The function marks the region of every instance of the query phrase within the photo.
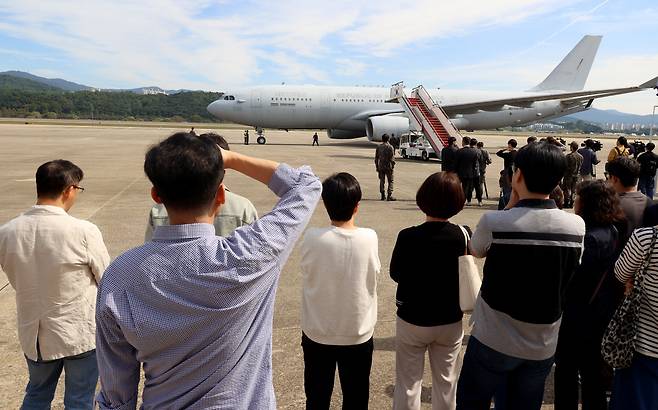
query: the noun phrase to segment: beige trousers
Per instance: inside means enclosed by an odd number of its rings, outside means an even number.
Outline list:
[[[408,409],[416,410],[421,408],[421,395],[425,352],[428,350],[432,376],[432,410],[452,410],[456,409],[457,364],[463,336],[462,322],[432,327],[424,327],[413,325],[403,320],[398,317],[396,323],[396,381],[394,393],[394,410]]]

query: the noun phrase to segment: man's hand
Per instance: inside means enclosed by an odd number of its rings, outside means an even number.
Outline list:
[[[234,160],[235,156],[233,152],[225,150],[218,146],[219,149],[222,156],[223,164],[224,168],[227,169],[231,169],[232,167],[232,163]]]
[[[279,164],[278,162],[257,158],[251,157],[232,151],[227,151],[219,148],[222,155],[224,169],[231,169],[248,176],[267,185]]]

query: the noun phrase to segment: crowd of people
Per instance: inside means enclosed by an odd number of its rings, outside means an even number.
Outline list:
[[[307,409],[329,409],[337,368],[345,409],[367,409],[377,315],[377,278],[381,269],[376,230],[356,225],[362,193],[359,182],[351,173],[337,172],[321,182],[308,167],[297,167],[235,153],[220,135],[179,132],[149,148],[143,161],[155,204],[149,214],[145,244],[125,252],[111,262],[98,227],[67,214],[82,191],[83,170],[67,160],[54,160],[41,165],[36,172],[37,204],[0,228],[0,264],[16,293],[19,339],[30,373],[22,408],[49,408],[62,370],[66,373],[64,405],[69,408],[135,409],[141,369],[146,380],[141,401],[144,408],[276,408],[272,377],[272,323],[278,278],[296,242],[300,239],[302,287],[301,332]],[[651,249],[658,220],[658,205],[636,189],[645,163],[654,157],[632,159],[621,147],[606,166],[608,181],[593,179],[597,157],[591,146],[570,145],[566,156],[555,141],[531,141],[519,150],[513,138],[497,155],[502,158],[500,210],[484,213],[474,230],[449,221],[475,198],[481,204],[485,169],[491,162],[481,142],[466,137],[458,149],[453,139],[442,153],[442,171],[428,176],[416,193],[416,203],[426,222],[399,231],[390,260],[390,277],[397,285],[394,409],[419,409],[426,352],[432,369],[432,409],[489,409],[493,400],[497,409],[540,409],[546,380],[555,363],[555,409],[608,409],[607,391],[611,391],[610,409],[657,409],[658,403],[658,258]],[[612,370],[601,358],[602,336],[624,292],[649,255],[633,363],[629,368]],[[473,324],[460,373],[458,362],[464,336],[459,296],[459,258],[467,254],[486,259],[481,290],[471,319]],[[259,218],[250,200],[228,190],[224,183],[225,170],[237,171],[268,187],[280,199],[271,211]],[[385,140],[375,156],[382,200],[392,200],[393,149]],[[325,227],[305,228],[321,199],[328,217]],[[561,184],[564,192],[560,206],[552,199]],[[410,258],[410,254],[432,255],[432,259]],[[573,206],[574,213],[562,211],[561,206]],[[93,395],[100,377],[100,391]]]

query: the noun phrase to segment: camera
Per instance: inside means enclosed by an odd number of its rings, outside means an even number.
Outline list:
[[[636,158],[640,154],[646,151],[645,143],[639,140],[636,140],[629,144],[630,148],[631,146],[633,157]]]
[[[603,144],[598,140],[588,139],[581,144],[581,146],[590,148],[594,151],[599,151],[603,148]]]

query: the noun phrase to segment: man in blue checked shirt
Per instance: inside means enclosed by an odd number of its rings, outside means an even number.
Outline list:
[[[308,167],[294,169],[286,165],[221,150],[208,138],[178,132],[148,150],[143,168],[153,185],[151,194],[154,200],[165,205],[172,225],[156,227],[152,242],[128,251],[117,258],[105,272],[98,294],[96,319],[97,327],[97,348],[101,385],[97,400],[102,409],[132,409],[136,407],[141,363],[146,377],[142,400],[145,408],[170,409],[188,408],[275,409],[276,405],[272,382],[271,339],[275,292],[281,269],[311,216],[321,195],[321,183]],[[253,223],[239,228],[229,237],[216,237],[212,222],[225,197],[223,183],[224,169],[232,169],[267,185],[280,199],[272,211]]]

